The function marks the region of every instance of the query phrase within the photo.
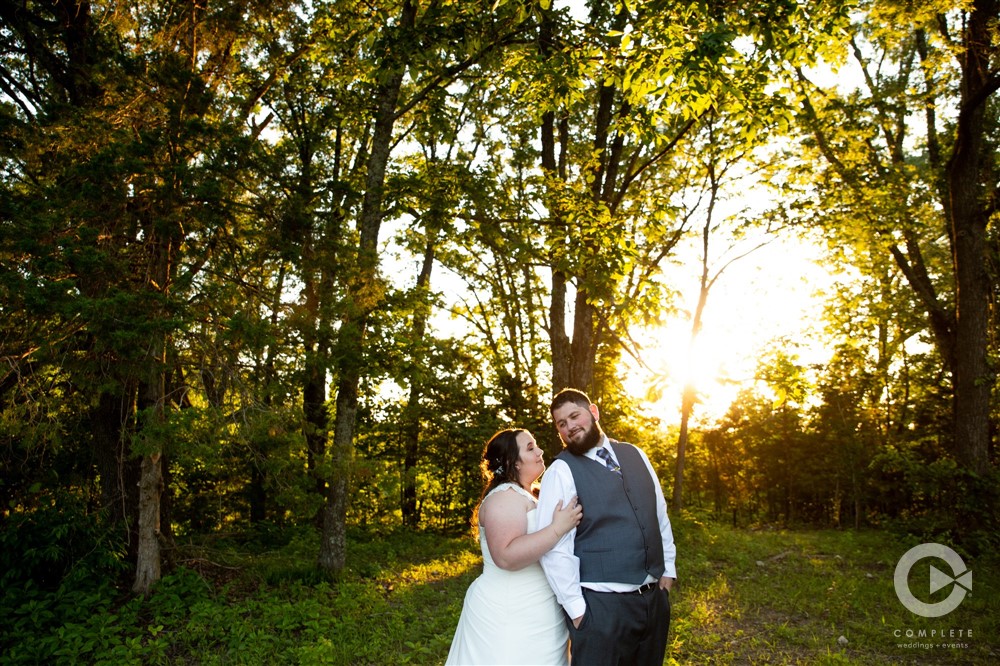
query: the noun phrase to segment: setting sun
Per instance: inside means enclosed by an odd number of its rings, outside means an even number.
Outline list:
[[[628,387],[636,395],[648,397],[667,424],[678,423],[681,392],[686,385],[692,384],[700,397],[694,419],[714,419],[723,415],[740,389],[753,385],[756,366],[762,351],[770,345],[795,345],[795,352],[816,359],[824,354],[817,337],[821,324],[822,303],[820,290],[831,283],[829,273],[815,262],[819,249],[810,245],[787,241],[766,246],[739,262],[732,264],[711,291],[703,317],[701,330],[692,344],[690,312],[684,309],[656,329],[648,329],[635,336],[640,348],[640,362],[628,358]],[[696,299],[697,279],[679,269],[668,277],[684,296],[681,306],[685,307]]]

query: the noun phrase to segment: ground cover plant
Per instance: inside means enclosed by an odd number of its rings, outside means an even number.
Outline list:
[[[164,577],[148,600],[129,599],[102,585],[82,596],[64,588],[47,597],[36,595],[22,608],[6,597],[4,628],[0,636],[2,663],[181,664],[443,664],[466,589],[482,568],[477,546],[471,535],[445,536],[429,532],[355,530],[350,533],[348,567],[338,582],[318,576],[314,561],[317,535],[309,527],[200,538],[183,543],[175,557],[180,568]],[[917,540],[886,531],[737,529],[684,516],[674,519],[681,583],[673,597],[674,611],[668,664],[988,664],[1000,657],[997,640],[1000,623],[995,600],[1000,587],[996,557],[965,557],[974,574],[973,591],[955,612],[933,621],[917,617],[901,606],[892,588],[895,562]],[[87,602],[76,613],[60,610],[60,599]],[[944,630],[962,630],[962,638],[941,638]]]

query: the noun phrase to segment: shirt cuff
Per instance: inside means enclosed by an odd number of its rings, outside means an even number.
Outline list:
[[[564,605],[564,609],[571,620],[581,617],[586,612],[586,602],[583,597],[581,597],[569,601]]]

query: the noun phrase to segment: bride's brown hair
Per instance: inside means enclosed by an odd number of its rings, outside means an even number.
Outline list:
[[[520,459],[520,452],[516,437],[525,429],[504,429],[495,433],[485,445],[480,466],[484,481],[484,487],[481,499],[485,497],[492,489],[503,483],[509,482],[519,485],[519,476],[517,466]]]
[[[517,465],[520,459],[520,452],[516,437],[525,429],[505,429],[496,432],[484,446],[480,467],[484,482],[484,486],[480,500],[475,509],[472,518],[473,531],[478,531],[478,520],[479,506],[491,490],[504,483],[512,483],[520,485]]]

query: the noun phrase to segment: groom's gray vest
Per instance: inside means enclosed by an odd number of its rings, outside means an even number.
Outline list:
[[[658,580],[665,571],[662,543],[656,511],[656,499],[653,480],[637,449],[629,444],[611,441],[611,445],[622,471],[621,477],[609,470],[603,463],[562,451],[557,457],[567,464],[573,475],[578,497],[583,509],[583,518],[577,528],[574,553],[580,560],[581,582],[613,582],[641,585],[649,574]]]

